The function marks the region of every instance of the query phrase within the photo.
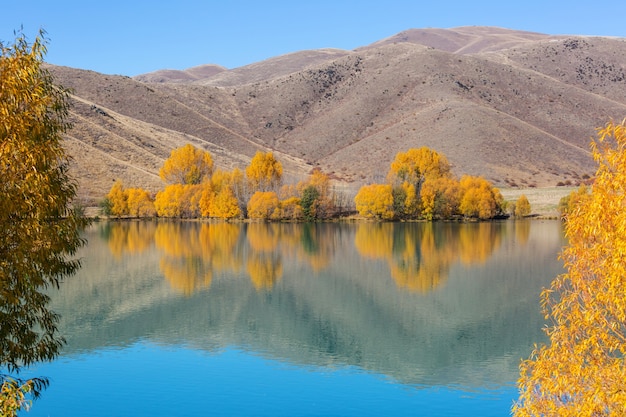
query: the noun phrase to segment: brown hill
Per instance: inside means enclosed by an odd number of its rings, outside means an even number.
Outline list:
[[[148,83],[171,82],[190,82],[211,77],[222,72],[227,71],[226,68],[216,65],[207,64],[186,69],[187,70],[159,70],[149,73],[139,75],[135,77],[136,80]]]
[[[305,177],[315,165],[332,174],[338,185],[352,192],[365,182],[382,181],[395,154],[413,147],[427,146],[447,155],[457,174],[481,175],[501,186],[553,186],[559,182],[577,182],[595,170],[587,146],[596,129],[610,119],[621,120],[626,114],[626,39],[554,36],[495,28],[467,27],[463,28],[411,30],[354,51],[331,50],[307,51],[290,54],[233,70],[184,72],[186,76],[139,76],[134,79],[60,67],[51,68],[60,84],[74,89],[72,117],[75,125],[68,139],[81,196],[89,205],[104,196],[115,179],[122,178],[127,186],[140,186],[155,190],[161,187],[157,170],[172,149],[188,142],[210,150],[220,168],[244,167],[257,150],[272,150],[284,164],[289,182]]]

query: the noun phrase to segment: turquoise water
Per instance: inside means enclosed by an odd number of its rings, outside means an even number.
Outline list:
[[[69,340],[63,355],[54,362],[40,365],[29,372],[50,377],[50,387],[25,416],[507,416],[517,393],[515,385],[519,360],[528,356],[533,344],[543,340],[538,294],[562,269],[557,257],[563,241],[559,222],[505,222],[468,225],[449,224],[347,225],[228,225],[189,223],[123,223],[95,225],[87,234],[90,243],[81,254],[84,265],[79,275],[66,282],[52,297],[53,308],[63,316],[59,331]]]

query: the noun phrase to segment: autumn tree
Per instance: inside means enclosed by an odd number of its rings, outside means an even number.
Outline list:
[[[521,218],[530,215],[531,211],[531,206],[529,201],[527,197],[523,194],[516,200],[515,204],[514,215],[517,218]]]
[[[23,35],[18,35],[13,45],[0,44],[0,291],[0,369],[0,415],[13,416],[27,404],[31,395],[38,396],[48,383],[44,378],[24,379],[18,377],[20,369],[37,362],[54,360],[65,342],[57,333],[58,315],[49,309],[49,292],[81,267],[79,261],[72,258],[83,242],[79,234],[87,223],[72,206],[77,187],[68,174],[69,158],[62,146],[64,133],[72,126],[68,123],[69,107],[69,93],[55,84],[52,76],[42,63],[47,48],[44,33],[40,32],[32,44],[28,43]]]
[[[106,197],[108,210],[106,210],[105,214],[110,215],[117,217],[124,216],[128,214],[128,196],[125,192],[123,184],[121,180],[116,180],[110,190]]]
[[[593,158],[598,164],[595,181],[588,197],[580,200],[566,215],[565,229],[568,245],[561,254],[566,272],[555,279],[549,288],[542,293],[542,306],[551,323],[546,331],[549,343],[536,348],[528,359],[520,365],[520,398],[514,409],[515,416],[626,416],[626,217],[623,210],[626,204],[626,120],[620,124],[609,123],[599,131],[591,146]]]
[[[156,215],[153,198],[149,191],[139,188],[125,188],[121,180],[116,180],[101,205],[103,209],[103,214],[110,216],[120,217],[124,216],[141,217],[152,217]]]
[[[125,190],[128,211],[128,215],[135,217],[145,218],[146,217],[152,217],[156,215],[156,211],[152,197],[150,192],[140,188],[129,188]]]
[[[213,169],[213,161],[210,153],[206,151],[199,149],[190,144],[187,144],[182,147],[172,150],[169,157],[164,163],[159,172],[161,179],[169,184],[198,184],[207,179],[211,176]]]
[[[328,175],[322,172],[319,168],[315,168],[305,183],[297,185],[301,192],[301,203],[304,215],[308,220],[317,219],[324,219],[332,216],[335,211],[335,201],[336,197],[331,187],[330,179]]]
[[[164,190],[158,192],[155,198],[154,205],[157,215],[161,217],[188,218],[192,218],[199,217],[201,212],[200,205],[200,201],[202,197],[203,186],[200,184],[195,185],[191,184],[172,184],[167,186]]]
[[[301,203],[301,199],[297,197],[290,197],[280,201],[278,210],[277,215],[278,218],[288,220],[301,220],[305,218],[305,215]]]
[[[372,184],[361,187],[356,196],[355,199],[356,208],[360,215],[370,218],[389,220],[394,219],[392,187],[390,184]]]
[[[199,201],[200,215],[204,217],[227,219],[242,217],[241,203],[238,198],[237,194],[241,195],[241,186],[243,177],[240,170],[237,169],[232,172],[223,171],[218,169],[214,173],[210,180],[203,184],[201,196]]]
[[[432,179],[428,179],[423,183],[420,204],[421,216],[428,220],[432,220],[436,218],[449,218],[458,213],[459,209],[460,187],[459,181],[455,178],[450,176]]]
[[[561,218],[566,218],[571,211],[583,200],[589,198],[589,189],[586,185],[582,184],[578,189],[571,192],[566,196],[560,199],[558,206],[558,210],[560,214]]]
[[[418,187],[428,178],[438,178],[450,175],[450,165],[445,156],[427,147],[422,147],[418,149],[412,148],[405,152],[399,152],[391,164],[390,169],[387,175],[387,181],[392,184],[401,184],[405,181]]]
[[[257,190],[250,200],[247,209],[249,218],[254,219],[260,219],[264,220],[273,219],[277,217],[276,211],[279,207],[279,199],[275,192],[271,191],[262,192]]]
[[[501,213],[501,207],[503,199],[498,189],[494,187],[490,182],[481,177],[465,175],[461,178],[459,186],[460,187],[459,210],[463,216],[472,218],[485,219],[492,218]]]
[[[416,218],[419,213],[419,209],[418,190],[415,185],[405,180],[402,184],[394,186],[392,189],[393,205],[393,210],[395,217],[402,219]]]
[[[241,217],[242,214],[236,197],[231,187],[223,187],[218,193],[213,196],[209,209],[207,217],[211,217],[225,219],[231,219]]]
[[[394,206],[398,217],[412,218],[418,215],[419,204],[423,183],[428,179],[435,179],[450,176],[450,165],[445,156],[427,147],[422,147],[417,149],[413,148],[405,152],[399,152],[390,166],[390,169],[387,175],[387,182],[391,184],[394,188]]]
[[[259,151],[255,155],[246,169],[245,173],[250,185],[252,191],[274,191],[278,189],[282,180],[283,171],[282,164],[277,160],[275,158],[272,152],[263,153]]]

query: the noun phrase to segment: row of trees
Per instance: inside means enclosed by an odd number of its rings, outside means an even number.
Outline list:
[[[457,216],[482,219],[489,219],[506,213],[507,205],[498,189],[484,178],[465,175],[458,181],[451,172],[449,163],[445,156],[425,147],[398,153],[391,164],[385,183],[368,185],[361,188],[355,198],[356,208],[360,215],[370,218],[389,220],[396,219],[447,219]],[[530,205],[526,197],[522,195],[518,201],[510,207],[512,214],[520,217],[530,214]]]
[[[333,217],[341,213],[341,198],[332,190],[329,177],[318,169],[314,170],[308,179],[293,185],[282,185],[283,165],[270,153],[257,152],[244,172],[237,168],[229,172],[214,169],[211,154],[188,144],[173,151],[160,170],[160,176],[168,185],[153,198],[149,191],[138,188],[125,188],[119,180],[113,185],[103,204],[105,214],[113,216],[195,218],[246,218],[268,220],[313,220]],[[386,183],[365,185],[359,190],[355,198],[356,209],[363,217],[387,220],[432,219],[447,219],[458,215],[469,218],[488,219],[507,213],[520,217],[530,214],[530,204],[523,194],[517,202],[508,204],[503,199],[498,189],[482,177],[464,176],[458,181],[452,174],[446,157],[426,147],[398,153],[389,170]]]
[[[294,185],[282,185],[283,169],[281,163],[270,153],[257,152],[244,172],[237,168],[229,172],[214,169],[210,153],[188,144],[173,151],[160,170],[160,177],[168,185],[153,197],[147,190],[136,188],[125,188],[121,181],[116,181],[103,203],[104,213],[113,216],[195,218],[219,218],[223,219],[244,218],[271,220],[309,220],[330,218],[338,212],[337,196],[331,187],[329,177],[316,168],[309,178]]]

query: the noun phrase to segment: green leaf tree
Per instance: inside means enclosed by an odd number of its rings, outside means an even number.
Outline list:
[[[312,185],[310,185],[303,189],[301,201],[300,204],[302,208],[303,214],[307,221],[313,221],[317,217],[316,208],[316,203],[320,197],[320,193],[316,187]]]
[[[64,341],[57,333],[58,316],[48,308],[49,297],[44,290],[58,286],[63,279],[75,273],[80,266],[79,261],[71,258],[83,243],[79,233],[87,223],[71,205],[77,189],[68,174],[69,158],[62,146],[62,136],[71,127],[68,121],[69,101],[68,92],[55,84],[51,75],[42,64],[46,49],[45,32],[41,32],[31,45],[21,33],[12,45],[0,44],[0,179],[0,299],[0,368],[16,376],[0,373],[0,415],[13,415],[24,405],[22,393],[38,395],[47,384],[45,379],[37,378],[24,381],[17,377],[21,369],[36,362],[52,360],[57,356]]]

